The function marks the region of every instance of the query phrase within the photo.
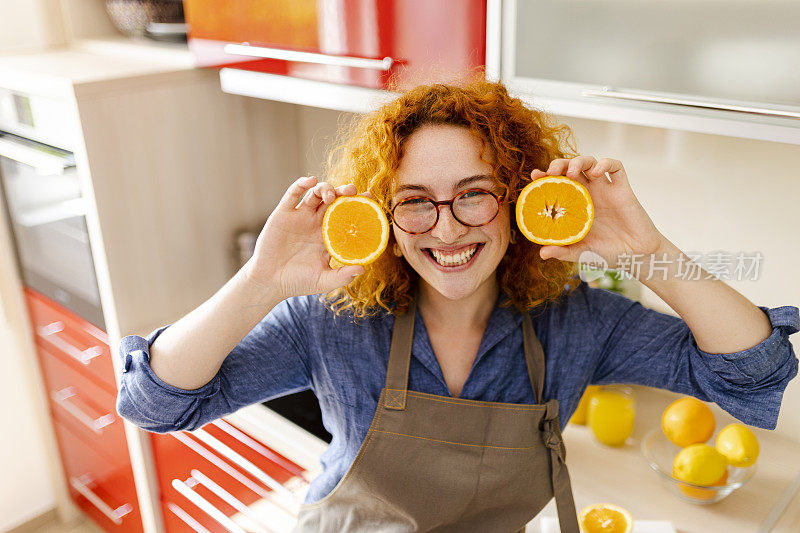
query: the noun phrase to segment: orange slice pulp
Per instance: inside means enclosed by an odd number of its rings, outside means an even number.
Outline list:
[[[581,533],[632,533],[634,520],[630,512],[619,506],[608,503],[596,503],[583,508],[579,513],[578,520],[579,526]]]
[[[518,226],[524,236],[535,243],[543,245],[567,245],[575,243],[583,239],[591,227],[594,216],[594,207],[588,191],[585,187],[576,181],[562,176],[546,176],[533,181],[523,188],[516,203],[516,217]]]
[[[323,241],[332,259],[344,265],[365,265],[375,261],[385,249],[388,243],[389,231],[389,223],[384,211],[376,201],[362,196],[340,196],[327,209],[323,218]]]

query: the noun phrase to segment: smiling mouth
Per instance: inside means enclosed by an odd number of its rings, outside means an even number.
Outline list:
[[[468,248],[457,254],[446,254],[434,249],[429,248],[425,248],[424,252],[428,255],[439,265],[443,267],[454,267],[464,265],[470,262],[477,252],[483,245],[483,243],[478,243]]]

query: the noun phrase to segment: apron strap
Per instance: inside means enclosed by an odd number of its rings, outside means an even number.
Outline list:
[[[546,412],[542,422],[542,438],[545,445],[550,451],[551,459],[551,478],[553,493],[555,498],[560,529],[561,533],[580,533],[570,479],[566,464],[566,450],[560,429],[559,414],[559,402],[555,399],[550,399],[546,404]]]
[[[400,316],[395,315],[395,319],[388,364],[387,366],[385,407],[394,410],[404,410],[406,401],[410,360],[416,310],[419,293],[418,285],[413,298],[406,313]]]
[[[543,393],[545,366],[545,359],[542,345],[535,333],[529,313],[523,313],[523,340],[525,357],[530,380],[533,390],[536,403],[544,403],[543,397]]]

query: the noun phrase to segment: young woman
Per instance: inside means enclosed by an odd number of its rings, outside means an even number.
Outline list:
[[[480,81],[465,86],[421,85],[355,122],[330,160],[328,181],[302,177],[290,186],[259,235],[254,256],[222,289],[187,316],[146,336],[125,336],[119,348],[125,367],[116,408],[123,417],[152,432],[191,430],[249,404],[310,388],[317,394],[332,442],[322,458],[323,472],[311,484],[297,524],[300,531],[519,531],[555,495],[562,531],[579,532],[560,433],[588,384],[631,383],[663,388],[715,402],[746,424],[772,429],[776,424],[782,393],[799,365],[787,336],[800,328],[797,307],[759,308],[719,279],[684,280],[677,271],[687,258],[659,232],[634,195],[620,160],[579,155],[569,150],[570,130],[508,95],[502,84]],[[538,246],[515,231],[514,201],[526,182],[545,175],[565,175],[586,185],[595,203],[595,221],[586,239],[567,247]],[[372,265],[332,268],[320,234],[324,210],[338,195],[371,194],[392,218],[392,234],[387,251]],[[667,261],[669,274],[639,278],[682,317],[656,312],[613,292],[591,288],[575,276],[575,262],[585,249],[599,254],[615,269],[621,254],[643,254],[643,275],[650,260]],[[429,202],[425,217],[408,205]]]

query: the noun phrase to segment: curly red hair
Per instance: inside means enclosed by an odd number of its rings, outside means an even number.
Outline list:
[[[427,124],[441,124],[465,127],[483,143],[481,159],[493,166],[492,177],[510,203],[515,202],[522,188],[531,181],[530,173],[534,169],[546,170],[553,159],[577,156],[576,150],[570,140],[574,134],[567,125],[559,124],[543,111],[527,108],[520,99],[511,97],[502,83],[479,79],[458,85],[438,83],[414,87],[373,112],[356,117],[339,132],[342,141],[330,152],[327,163],[328,182],[336,187],[348,183],[355,184],[359,192],[369,191],[388,213],[394,184],[405,141],[420,127]],[[557,299],[567,289],[575,290],[575,264],[552,258],[543,261],[538,254],[541,246],[525,239],[519,232],[515,244],[510,244],[496,271],[500,291],[509,298],[501,305],[512,305],[523,313],[545,302]],[[338,314],[349,309],[356,319],[386,311],[402,314],[408,309],[419,276],[404,259],[388,252],[383,254],[348,285],[334,290],[321,298]],[[396,241],[390,231],[389,251]],[[483,158],[488,148],[491,158]]]

